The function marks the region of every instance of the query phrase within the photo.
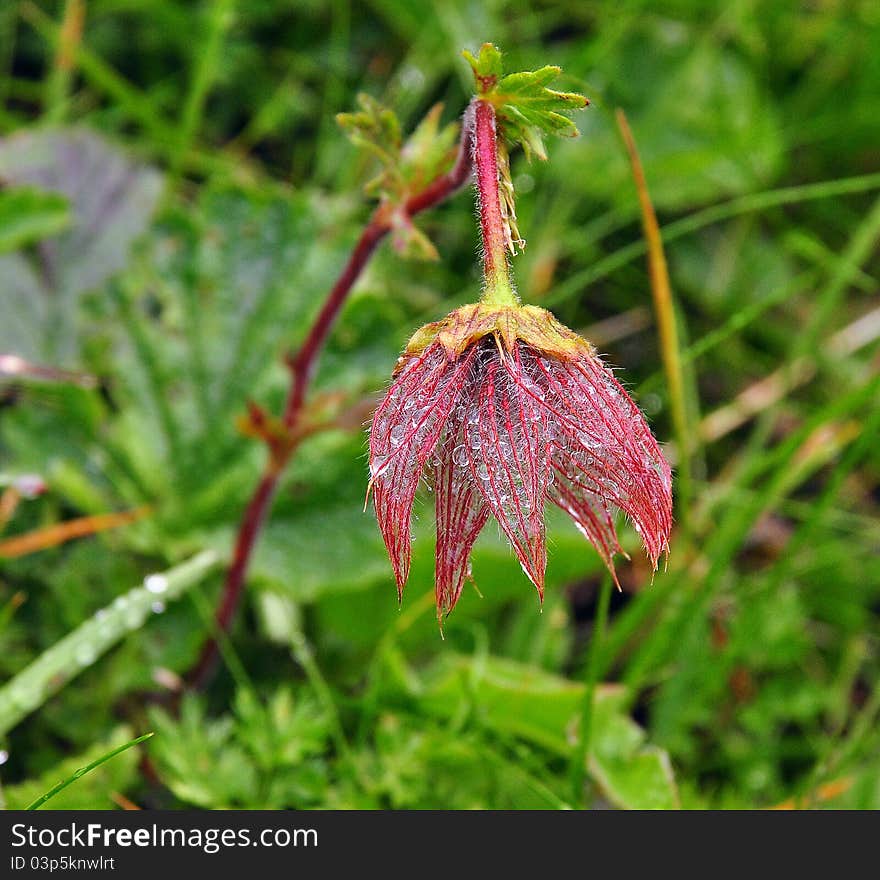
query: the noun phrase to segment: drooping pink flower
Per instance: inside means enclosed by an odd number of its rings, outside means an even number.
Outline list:
[[[452,610],[470,573],[470,550],[490,516],[497,520],[530,580],[543,598],[546,557],[544,507],[550,501],[568,513],[614,575],[613,555],[620,551],[614,520],[615,511],[625,511],[639,534],[654,568],[668,546],[672,517],[671,471],[641,412],[588,342],[558,322],[550,313],[534,306],[481,304],[465,307],[416,333],[398,364],[392,385],[374,415],[370,433],[370,472],[377,518],[391,560],[400,596],[408,577],[411,557],[411,512],[419,483],[424,477],[434,488],[437,532],[435,589],[439,616]]]

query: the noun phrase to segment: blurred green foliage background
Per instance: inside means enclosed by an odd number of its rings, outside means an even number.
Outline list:
[[[81,766],[140,733],[156,731],[150,743],[117,756],[55,797],[47,807],[450,808],[880,806],[880,482],[877,241],[880,236],[880,6],[874,0],[597,2],[425,0],[208,2],[177,0],[6,1],[0,11],[0,352],[98,380],[0,370],[0,541],[70,519],[150,505],[139,522],[0,562],[0,776],[6,805],[20,808]],[[371,210],[361,190],[374,168],[340,133],[333,118],[366,92],[394,108],[409,131],[438,100],[452,122],[470,99],[470,70],[459,54],[488,39],[504,48],[509,70],[561,64],[563,87],[588,94],[594,105],[576,118],[582,137],[548,144],[548,164],[511,158],[526,251],[514,264],[521,292],[591,338],[617,367],[664,442],[672,437],[634,187],[612,113],[622,106],[633,128],[663,230],[683,340],[696,480],[685,532],[677,529],[667,570],[652,579],[627,526],[621,593],[612,595],[604,634],[594,625],[604,580],[600,560],[569,523],[550,512],[548,587],[544,610],[495,528],[487,529],[474,554],[475,581],[439,636],[432,606],[433,512],[422,499],[410,582],[401,611],[374,517],[362,512],[366,475],[364,417],[411,331],[479,293],[472,195],[465,191],[420,220],[442,255],[438,263],[406,262],[384,245],[359,283],[322,358],[314,393],[340,393],[355,417],[308,440],[284,477],[216,678],[172,711],[169,699],[206,638],[223,577],[218,565],[171,578],[167,597],[142,580],[210,548],[226,559],[265,451],[235,428],[248,398],[278,412],[289,380],[281,356],[300,342]],[[48,490],[14,507],[8,490],[37,473]]]

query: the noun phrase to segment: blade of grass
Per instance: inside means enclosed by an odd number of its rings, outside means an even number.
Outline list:
[[[605,641],[599,664],[599,677],[604,677],[616,659],[639,631],[670,598],[674,601],[672,576],[643,592],[615,620],[615,624]],[[777,456],[764,457],[758,454],[763,447],[775,416],[775,411],[766,412],[753,433],[741,458],[738,469],[731,478],[728,492],[713,496],[707,495],[712,509],[720,508],[730,492],[745,488],[753,483],[777,460]],[[848,281],[870,252],[870,244],[880,232],[880,219],[876,204],[850,241],[835,269],[824,295],[835,301],[841,295]],[[641,642],[638,651],[645,655],[651,654],[650,644],[656,638],[666,646],[656,648],[656,656],[650,656],[630,672],[633,682],[640,681],[643,671],[652,663],[658,662],[659,653],[671,645],[655,630]],[[727,534],[726,520],[747,508],[735,504],[726,506],[721,522],[714,527],[714,537]],[[789,356],[795,356],[802,344],[796,336],[789,347]],[[741,521],[732,534],[736,536],[730,540],[740,540],[739,536],[745,533]],[[729,545],[725,551],[725,558],[732,558],[734,550]],[[811,335],[813,327],[821,329],[821,324],[815,320],[811,325]],[[666,615],[667,622],[676,612],[671,610]],[[707,551],[706,558],[712,558]]]
[[[791,465],[795,456],[823,425],[844,418],[875,398],[880,388],[880,376],[875,376],[872,381],[823,407],[765,457],[771,460],[771,476],[749,503],[732,510],[729,515],[720,521],[705,547],[703,557],[709,563],[705,575],[692,579],[690,588],[676,593],[662,621],[639,647],[629,665],[624,682],[635,691],[643,685],[651,672],[660,670],[671,649],[680,657],[699,636],[699,626],[706,616],[710,604],[748,533],[760,515],[772,509],[797,485]],[[687,699],[688,680],[685,675],[671,678],[655,702],[654,712],[655,730],[660,740],[682,701]]]
[[[877,737],[877,722],[880,715],[880,688],[875,688],[863,706],[847,726],[848,732],[844,737],[835,736],[827,743],[824,753],[816,763],[808,778],[804,794],[798,801],[803,808],[810,808],[816,801],[821,799],[821,792],[831,776],[839,772],[857,755],[859,750],[873,737]],[[864,749],[869,755],[872,750]]]
[[[783,500],[778,494],[789,478],[785,465],[805,441],[826,422],[843,417],[863,404],[880,390],[880,377],[876,377],[867,385],[837,399],[818,410],[809,420],[766,456],[754,461],[750,470],[731,490],[741,488],[757,479],[767,470],[776,473],[768,484],[742,499],[745,503],[728,505],[729,517],[716,527],[712,538],[702,554],[705,559],[715,561],[709,572],[690,584],[692,589],[682,590],[682,583],[688,584],[683,570],[674,557],[669,571],[659,576],[652,588],[641,592],[615,619],[600,651],[597,676],[601,679],[639,632],[661,608],[667,609],[650,633],[639,643],[627,667],[626,684],[637,691],[650,669],[659,669],[666,651],[677,648],[682,642],[669,631],[682,623],[681,618],[698,617],[714,591],[714,583],[728,567],[743,536],[761,513]]]
[[[16,48],[16,21],[19,13],[14,3],[0,5],[0,121],[4,126],[7,122],[6,111],[3,107],[9,94],[11,80],[12,64]]]
[[[0,688],[0,736],[7,732],[81,672],[92,665],[130,632],[143,626],[150,616],[157,602],[165,603],[177,599],[217,566],[219,558],[213,551],[204,551],[185,562],[162,573],[145,578],[144,583],[122,595],[42,653],[28,666]]]
[[[829,365],[823,354],[826,348],[821,342],[822,331],[826,328],[833,310],[860,269],[861,264],[869,257],[880,234],[880,198],[878,198],[850,238],[839,260],[835,263],[827,286],[821,293],[806,326],[793,333],[786,351],[780,375],[780,382],[790,386],[797,378],[797,371],[803,369],[804,359],[814,359],[822,368]],[[762,451],[767,445],[778,414],[776,409],[768,407],[760,414],[748,439],[739,451],[732,467],[732,481],[742,486],[747,484],[750,478],[747,474],[752,469],[755,459],[762,456]]]
[[[843,795],[851,789],[855,781],[853,777],[848,776],[826,783],[817,789],[812,799],[813,802],[824,802],[833,800]],[[777,811],[785,811],[801,809],[806,805],[797,797],[791,797],[766,809]]]
[[[263,705],[245,666],[227,633],[218,626],[214,618],[212,605],[200,587],[196,586],[188,595],[200,618],[205,629],[217,643],[220,656],[239,690],[247,692],[255,705]]]
[[[605,634],[612,586],[612,579],[608,573],[602,579],[586,665],[585,688],[581,711],[578,738],[571,760],[570,773],[574,803],[586,806],[585,775],[592,742],[592,726],[597,680],[599,651]]]
[[[96,760],[78,770],[68,778],[60,782],[43,795],[27,806],[26,810],[36,810],[43,806],[46,802],[73,783],[98,767],[125,751],[147,740],[153,736],[153,732],[148,732],[108,752]]]
[[[15,354],[0,354],[0,377],[12,377],[23,380],[30,380],[49,383],[54,382],[73,384],[83,388],[96,388],[99,383],[97,377],[81,372],[61,369],[54,367],[30,362]]]
[[[744,196],[693,213],[669,224],[660,231],[665,244],[719,222],[744,214],[761,212],[776,207],[867,192],[880,189],[880,172],[853,177],[783,188]],[[556,287],[553,294],[547,298],[546,303],[553,305],[580,294],[585,287],[605,277],[648,252],[646,240],[639,240],[626,245],[585,269],[572,275]]]
[[[21,500],[21,495],[15,486],[7,486],[0,495],[0,531],[1,533],[16,511]]]
[[[536,795],[544,799],[552,810],[572,810],[572,805],[561,798],[539,777],[519,766],[515,756],[499,752],[487,745],[482,745],[479,750],[480,755],[497,768],[497,770],[509,777],[517,778]]]
[[[64,120],[69,92],[75,66],[77,49],[81,41],[86,11],[85,0],[66,0],[58,38],[55,47],[56,51],[52,71],[47,81],[47,93],[45,105],[47,122],[58,123]]]
[[[690,430],[682,368],[675,310],[661,235],[642,166],[633,135],[623,110],[617,109],[616,120],[627,150],[639,200],[648,255],[650,280],[664,369],[668,386],[673,425],[678,447],[678,512],[682,530],[687,533],[691,496],[691,481],[690,460],[694,451],[691,439],[696,433]]]
[[[785,552],[768,577],[766,589],[772,590],[778,588],[789,574],[795,561],[802,550],[816,537],[820,527],[824,522],[846,479],[867,454],[876,448],[878,433],[880,433],[880,407],[874,407],[861,427],[859,435],[855,441],[850,444],[843,456],[833,470],[820,494],[811,504],[811,515],[795,532],[786,545]]]
[[[779,288],[759,301],[751,304],[735,312],[723,323],[681,351],[681,365],[686,366],[708,353],[737,333],[745,329],[761,317],[770,309],[805,291],[815,280],[816,276],[814,272],[804,272],[797,276],[789,283]],[[637,389],[636,394],[641,396],[656,390],[662,379],[662,371],[657,371],[646,379]]]
[[[161,144],[167,150],[168,145],[176,142],[176,133],[171,124],[162,119],[153,106],[149,98],[129,83],[98,56],[79,43],[75,48],[75,60],[82,74],[111,99],[132,119],[140,123],[153,138],[157,146]],[[62,42],[62,28],[33,3],[29,1],[21,4],[21,15],[37,32],[44,39],[59,53]]]
[[[78,71],[89,84],[112,101],[121,112],[134,122],[139,124],[149,137],[149,146],[161,156],[174,161],[180,136],[176,127],[155,108],[150,97],[132,85],[97,54],[81,43],[76,46],[75,58]],[[183,160],[186,168],[201,173],[214,174],[247,182],[249,176],[253,177],[259,173],[256,165],[247,162],[240,156],[228,156],[217,151],[200,151],[190,148]],[[30,0],[21,3],[21,16],[57,51],[61,38],[61,27]]]
[[[224,36],[234,20],[235,0],[216,0],[210,6],[210,14],[206,33],[200,43],[200,49],[196,59],[192,81],[180,119],[179,134],[172,163],[172,174],[177,177],[201,124],[206,98],[219,73]]]

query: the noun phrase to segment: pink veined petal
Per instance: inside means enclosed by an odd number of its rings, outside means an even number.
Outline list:
[[[587,490],[626,512],[633,522],[655,567],[660,555],[667,550],[672,521],[671,472],[641,412],[597,356],[570,362],[544,357],[534,357],[534,363],[538,371],[538,384],[546,388],[544,404],[550,411],[554,429],[554,459]]]
[[[467,429],[467,452],[473,480],[511,544],[525,572],[535,585],[542,600],[546,565],[546,550],[543,506],[548,472],[548,451],[540,407],[523,386],[519,350],[505,355],[503,361],[496,348],[484,347],[476,407],[472,412]]]
[[[612,513],[607,503],[592,490],[587,488],[580,479],[579,468],[575,467],[565,454],[555,449],[552,459],[555,477],[553,484],[548,488],[548,497],[571,517],[579,530],[593,545],[611,574],[616,586],[620,587],[613,561],[614,554],[623,552],[619,544]]]
[[[438,618],[450,612],[458,601],[466,578],[470,576],[470,556],[472,548],[489,515],[489,509],[474,483],[469,468],[465,442],[464,423],[458,422],[450,425],[446,441],[436,457],[434,480],[436,520],[436,556],[435,583]]]
[[[417,486],[463,384],[471,369],[474,353],[466,353],[457,361],[450,361],[441,345],[435,343],[405,366],[374,414],[370,434],[370,459],[371,481],[377,520],[391,560],[400,597],[409,574],[411,555],[411,513]]]

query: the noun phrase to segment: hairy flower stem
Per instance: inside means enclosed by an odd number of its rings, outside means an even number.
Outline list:
[[[493,305],[519,305],[519,298],[515,291],[507,256],[507,246],[510,234],[500,205],[498,151],[495,109],[489,102],[476,98],[473,103],[475,118],[474,164],[476,171],[476,182],[483,251],[483,263],[485,286],[481,301]]]
[[[271,450],[259,482],[246,508],[237,533],[232,562],[227,572],[215,619],[219,632],[227,632],[233,621],[243,592],[248,566],[282,474],[302,439],[300,428],[307,393],[320,354],[334,323],[354,285],[377,247],[392,228],[390,206],[381,203],[370,218],[338,279],[324,303],[299,350],[288,358],[291,374],[291,382],[283,413],[283,421],[290,434],[291,442],[281,449]],[[474,157],[474,128],[469,107],[463,122],[456,165],[406,200],[403,211],[411,217],[440,203],[457,191],[471,175]],[[204,644],[197,661],[187,677],[190,687],[201,687],[208,681],[216,665],[219,647],[212,636]],[[497,166],[496,162],[495,197],[497,204]],[[494,145],[494,110],[492,124]]]

